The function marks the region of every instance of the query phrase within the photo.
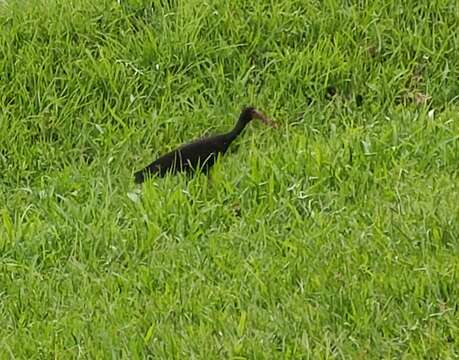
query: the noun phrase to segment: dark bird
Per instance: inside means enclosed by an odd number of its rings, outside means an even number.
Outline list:
[[[227,133],[199,139],[184,145],[160,157],[144,168],[134,174],[136,183],[143,183],[148,177],[156,175],[162,177],[169,173],[185,172],[190,173],[199,169],[206,174],[216,161],[217,156],[222,155],[226,152],[230,145],[243,130],[248,123],[253,119],[259,119],[264,123],[276,127],[274,123],[261,112],[257,111],[254,107],[245,107],[242,111],[238,120],[234,128]]]

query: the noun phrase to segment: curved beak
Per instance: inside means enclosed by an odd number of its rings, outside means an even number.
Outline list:
[[[279,126],[269,118],[266,115],[259,111],[254,111],[254,118],[258,119],[264,123],[265,124],[274,128],[276,128]]]

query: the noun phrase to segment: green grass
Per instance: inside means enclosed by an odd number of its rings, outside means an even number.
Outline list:
[[[459,355],[459,31],[459,5],[454,1],[359,2],[282,0],[274,2],[211,1],[10,1],[0,4],[0,358],[35,359],[98,358],[233,358],[457,359]],[[279,131],[251,123],[232,151],[215,166],[210,182],[203,174],[188,180],[182,176],[151,180],[141,188],[134,185],[132,174],[159,154],[199,135],[229,130],[243,104],[254,104],[279,122]],[[327,86],[336,86],[337,94],[332,100],[325,97]],[[356,103],[357,94],[365,98],[362,107]]]

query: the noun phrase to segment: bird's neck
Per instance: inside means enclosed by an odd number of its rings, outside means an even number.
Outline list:
[[[246,126],[248,122],[247,119],[241,116],[233,129],[229,132],[226,135],[229,140],[232,141],[241,133]]]

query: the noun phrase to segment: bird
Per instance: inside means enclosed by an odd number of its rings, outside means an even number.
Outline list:
[[[197,139],[163,155],[141,170],[134,173],[135,183],[141,184],[149,178],[153,176],[165,177],[168,174],[175,174],[180,172],[189,173],[193,173],[199,170],[207,174],[215,162],[217,157],[225,154],[231,144],[241,133],[249,122],[255,118],[266,124],[274,128],[278,126],[263,113],[257,110],[252,106],[246,106],[242,110],[236,124],[232,130],[226,133]]]

